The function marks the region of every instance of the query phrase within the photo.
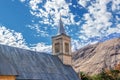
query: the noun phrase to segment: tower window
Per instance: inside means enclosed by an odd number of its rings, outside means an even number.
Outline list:
[[[55,43],[55,53],[59,53],[60,51],[60,43]]]
[[[65,52],[67,52],[68,54],[69,50],[69,44],[67,43],[65,43]]]

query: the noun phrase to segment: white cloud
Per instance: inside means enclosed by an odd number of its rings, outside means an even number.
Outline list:
[[[91,0],[79,0],[78,3],[84,7],[86,7],[88,2]]]
[[[118,14],[120,13],[120,9],[119,4],[120,6],[120,1],[118,0],[78,0],[78,4],[82,5],[87,11],[89,12],[84,14],[82,19],[76,23],[75,18],[77,16],[72,14],[74,13],[70,12],[69,4],[70,5],[72,5],[72,3],[66,3],[65,0],[46,0],[43,5],[43,0],[30,0],[28,1],[30,9],[30,13],[34,16],[40,19],[39,23],[42,24],[46,24],[51,25],[53,26],[58,25],[59,18],[60,12],[62,15],[63,16],[68,18],[62,18],[64,25],[78,24],[77,25],[82,28],[79,29],[80,32],[76,34],[79,34],[78,38],[79,37],[81,41],[77,40],[73,40],[73,48],[74,48],[76,44],[76,46],[80,45],[82,46],[91,43],[98,42],[96,41],[93,42],[89,39],[97,37],[99,39],[103,39],[101,38],[106,37],[111,34],[116,33],[120,33],[120,24],[119,26],[120,19],[119,17],[115,15],[113,16],[113,14]],[[36,26],[35,25],[30,28],[34,29],[38,32],[44,35],[48,36],[48,32],[47,34],[46,30],[40,30],[42,29],[40,28],[44,26]],[[112,2],[112,7],[108,6],[108,3]],[[79,23],[84,22],[84,24],[82,25]],[[108,8],[112,10],[113,11],[109,11]],[[50,18],[51,16],[51,20],[49,20]],[[114,23],[112,22],[113,20],[114,22]],[[115,19],[114,17],[115,16]]]
[[[120,10],[119,4],[120,6],[120,1],[118,0],[96,0],[92,1],[88,0],[79,0],[78,3],[88,10],[88,13],[85,13],[83,17],[83,20],[86,22],[82,25],[81,29],[82,28],[80,31],[81,34],[78,35],[80,35],[79,37],[80,41],[78,40],[73,40],[73,48],[77,49],[74,47],[79,46],[84,46],[88,44],[92,44],[96,43],[100,40],[101,40],[105,37],[107,37],[112,34],[115,33],[120,33],[120,19],[116,14],[115,16],[114,14],[115,18],[113,17],[113,13],[118,14],[120,13],[119,9]],[[112,2],[110,3],[112,3],[112,7],[108,6],[108,3]],[[91,40],[91,38],[95,39],[96,37],[96,40]],[[108,11],[108,9],[110,9],[113,11]],[[113,21],[115,22],[112,22]]]
[[[26,45],[25,40],[23,38],[22,34],[14,31],[6,28],[7,27],[1,26],[0,27],[0,44],[5,44],[11,46],[23,48],[29,49]]]
[[[111,28],[112,24],[114,24],[114,23],[110,21],[114,18],[113,17],[111,12],[108,12],[107,7],[108,9],[107,5],[110,1],[111,3],[111,0],[95,0],[97,1],[93,3],[87,7],[86,8],[88,9],[88,13],[84,14],[84,20],[86,20],[85,24],[83,24],[81,33],[82,33],[80,36],[81,39],[85,40],[89,40],[90,38],[99,37],[101,39],[102,37],[106,37],[111,34],[116,32],[119,33],[120,33],[119,29],[118,31],[118,27],[116,24],[116,27]]]
[[[120,1],[118,0],[113,0],[112,3],[112,10],[114,11],[119,10],[120,13]]]
[[[34,22],[31,24],[29,24],[29,28],[35,30],[36,30],[36,32],[40,35],[36,35],[39,36],[46,37],[50,35],[47,33],[50,33],[46,31],[48,30],[44,30],[42,29],[47,26],[44,25],[49,25],[51,26],[51,29],[56,29],[56,26],[58,26],[59,19],[60,17],[60,12],[62,16],[62,18],[64,25],[69,25],[73,24],[77,25],[80,24],[80,21],[79,21],[76,23],[74,19],[75,17],[76,16],[71,13],[70,14],[70,10],[69,7],[70,3],[66,3],[66,1],[64,0],[46,0],[46,2],[42,0],[28,0],[28,1],[26,0],[26,1],[25,5],[27,3],[29,5],[31,16],[32,14],[34,18],[35,16],[35,20],[36,18],[40,20],[38,22]],[[50,26],[46,27],[48,28]],[[42,23],[42,27],[41,25]]]
[[[73,39],[72,40],[72,52],[73,52],[80,49],[81,48],[85,46],[90,44],[94,44],[98,43],[98,41],[94,41],[94,42],[90,40],[86,42],[85,42],[81,40],[81,41]]]
[[[32,24],[34,25],[28,25],[26,26],[33,30],[37,30],[36,31],[38,35],[36,36],[48,37],[49,35],[46,31],[46,27],[44,27],[45,30],[40,29],[40,25],[36,24]]]
[[[33,46],[35,47],[31,47],[32,50],[42,52],[46,52],[51,53],[52,51],[52,46],[51,45],[47,45],[44,43],[38,43]]]
[[[49,13],[52,17],[54,26],[55,25],[57,25],[59,20],[60,12],[62,16],[68,16],[69,14],[69,6],[68,8],[69,5],[64,1],[66,0],[53,0],[51,1],[47,1],[44,6],[44,9],[45,7],[46,11],[45,10],[43,16],[46,12],[46,16],[45,17],[48,18],[47,15],[49,15]],[[64,24],[67,24],[67,22],[64,22]],[[64,19],[64,21],[65,21],[65,20]]]
[[[29,4],[32,10],[35,10],[39,9],[38,4],[42,2],[42,0],[30,0]]]
[[[73,52],[78,49],[82,47],[83,47],[81,42],[78,40],[72,39],[71,43],[72,41],[71,45],[72,43],[72,52]]]
[[[34,46],[30,47],[29,47],[25,41],[25,40],[22,35],[21,33],[17,32],[16,32],[13,30],[8,29],[4,26],[0,26],[0,44],[9,45],[10,46],[17,47],[25,49],[34,50],[32,51],[46,52],[50,53],[51,51],[51,45],[46,45],[46,44],[41,42],[41,43],[34,44]]]
[[[33,16],[37,17],[42,19],[41,20],[40,23],[52,25],[50,24],[53,23],[51,24],[55,26],[58,25],[59,17],[61,12],[61,15],[66,17],[68,18],[63,18],[63,21],[65,25],[75,24],[74,17],[72,16],[74,16],[71,12],[70,14],[69,4],[71,3],[66,3],[66,1],[64,0],[48,0],[43,4],[42,5],[43,1],[44,0],[29,0],[28,3],[30,8],[30,12]],[[51,22],[49,19],[51,16]],[[69,22],[72,21],[72,23]],[[71,18],[70,16],[71,14]]]

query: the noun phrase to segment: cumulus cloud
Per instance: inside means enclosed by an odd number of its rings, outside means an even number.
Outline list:
[[[69,7],[70,3],[66,3],[66,1],[64,0],[45,0],[47,1],[41,0],[30,0],[28,1],[26,0],[30,8],[30,13],[34,16],[40,18],[40,23],[45,24],[51,25],[54,26],[58,25],[58,20],[59,22],[60,13],[63,17],[63,21],[65,25],[76,24],[74,18],[75,16],[70,12],[70,8]],[[23,2],[22,0],[21,2]]]
[[[35,51],[46,52],[51,53],[52,51],[52,46],[51,45],[47,45],[44,43],[39,43],[35,44],[33,47],[30,48]]]
[[[62,17],[62,18],[64,25],[77,24],[76,25],[80,23],[79,20],[76,24],[74,18],[76,16],[74,15],[70,12],[69,4],[70,5],[68,2],[67,4],[65,0],[45,0],[47,1],[41,0],[20,0],[22,3],[26,5],[27,3],[29,10],[30,8],[30,14],[34,17],[31,24],[29,24],[26,26],[33,30],[35,30],[38,34],[34,36],[43,37],[45,37],[53,35],[54,34],[50,34],[52,33],[48,32],[47,33],[48,29],[53,30],[57,30],[58,22],[59,24],[60,15],[61,13]]]
[[[97,0],[93,2],[92,1],[88,3],[90,3],[90,4],[86,6],[86,3],[87,5],[88,1],[81,0],[78,2],[82,5],[84,5],[84,6],[88,11],[88,13],[84,14],[84,15],[83,19],[85,20],[85,24],[82,25],[81,35],[78,37],[82,40],[85,41],[90,41],[91,38],[95,38],[96,37],[100,39],[104,38],[102,37],[107,37],[111,34],[116,33],[120,33],[120,28],[119,30],[120,24],[119,26],[118,20],[120,18],[116,17],[119,18],[117,19],[113,18],[113,16],[117,16],[117,15],[113,15],[113,11],[108,11],[108,6],[110,10],[110,8],[114,8],[107,5],[112,2],[112,6],[116,5],[115,6],[117,7],[113,7],[115,8],[111,10],[118,10],[118,6],[120,5],[118,5],[120,2],[117,1],[119,0]],[[113,20],[114,22],[111,21]],[[119,3],[116,3],[117,2]]]
[[[35,51],[44,52],[51,53],[51,45],[45,45],[47,44],[40,42],[42,43],[38,43],[33,46],[28,46],[26,42],[21,33],[17,32],[16,32],[13,30],[8,29],[4,26],[0,26],[0,44],[2,44],[10,46],[17,47],[25,49],[27,49]]]
[[[112,10],[115,11],[119,11],[120,14],[120,1],[119,0],[115,0],[111,2],[113,3],[112,6]]]
[[[73,39],[71,42],[73,43],[71,43],[72,45],[72,51],[76,51],[76,50],[81,48],[82,47],[83,47],[82,43],[79,42],[81,41]]]
[[[27,47],[24,39],[21,33],[17,32],[16,32],[13,30],[7,29],[6,27],[2,26],[0,26],[0,44],[5,44],[11,46],[17,47],[24,48],[28,49],[28,47]]]
[[[86,4],[91,0],[79,0],[78,3],[84,7],[85,7],[89,4]]]
[[[34,25],[28,25],[26,26],[33,30],[37,30],[36,31],[38,35],[36,36],[48,37],[49,35],[46,31],[45,32],[46,28],[45,26],[43,31],[43,29],[40,29],[40,25],[36,24],[32,24]]]
[[[86,11],[87,9],[87,11],[77,23],[74,18],[78,16],[78,14],[74,14],[73,16],[73,12],[70,11],[70,7],[68,6],[72,5],[72,3],[68,3],[64,0],[45,0],[47,1],[41,0],[26,0],[29,6],[31,15],[32,15],[37,18],[39,18],[39,24],[45,24],[53,26],[58,25],[59,17],[60,13],[61,13],[63,18],[62,18],[64,25],[70,25],[74,24],[81,28],[78,28],[79,32],[77,33],[75,32],[75,34],[79,35],[78,37],[79,39],[77,40],[73,38],[73,43],[72,43],[75,50],[75,46],[81,46],[86,45],[91,43],[95,43],[104,38],[105,37],[107,37],[112,34],[116,33],[120,33],[120,17],[118,16],[120,13],[120,1],[118,0],[77,0],[79,5],[83,6]],[[41,27],[44,27],[42,26],[34,26],[29,28],[34,29],[38,32],[42,34],[43,32],[43,36],[46,35],[48,36],[50,34],[45,31],[47,30],[41,30]],[[25,2],[25,0],[21,0],[21,2]],[[69,29],[73,29],[73,27],[69,27]],[[75,30],[68,30],[70,31],[74,31]],[[76,7],[74,4],[74,8]],[[71,2],[73,1],[71,0],[70,0]],[[51,28],[53,28],[52,26]],[[83,24],[80,24],[81,23]]]
[[[78,25],[80,24],[80,22],[79,20],[76,24],[74,17],[75,19],[75,15],[73,15],[73,14],[70,10],[69,4],[70,5],[72,5],[71,1],[70,3],[68,3],[64,0],[45,0],[47,1],[41,0],[28,0],[30,1],[25,0],[20,2],[26,2],[28,5],[29,6],[31,15],[35,16],[34,17],[39,19],[39,22],[35,23],[32,23],[32,26],[31,24],[27,26],[31,29],[36,30],[36,32],[40,34],[39,36],[45,37],[50,36],[51,36],[47,31],[47,30],[42,30],[41,28],[45,27],[44,25],[48,24],[46,25],[49,26],[49,25],[53,27],[50,28],[55,29],[57,28],[54,26],[58,26],[59,19],[60,17],[60,13],[62,16],[62,18],[64,25],[69,25],[73,24]],[[32,20],[33,22],[35,21],[33,20]],[[68,30],[71,31],[73,30]],[[42,27],[41,25],[42,23]],[[48,27],[46,28],[48,29]]]

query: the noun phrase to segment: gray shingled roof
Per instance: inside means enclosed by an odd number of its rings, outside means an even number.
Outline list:
[[[0,75],[19,75],[15,77],[17,77],[17,79],[30,79],[47,80],[79,80],[78,76],[76,74],[71,66],[69,66],[62,64],[62,63],[57,56],[55,56],[48,54],[37,52],[26,50],[18,48],[11,47],[3,45],[0,45]]]
[[[0,75],[17,75],[17,73],[14,67],[9,61],[6,57],[5,59],[5,56],[0,53]],[[4,56],[4,57],[3,58],[3,56]]]

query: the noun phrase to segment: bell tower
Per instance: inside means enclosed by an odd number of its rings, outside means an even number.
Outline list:
[[[57,35],[52,37],[52,51],[53,55],[54,55],[58,56],[63,63],[63,64],[67,65],[71,65],[71,40],[70,36],[66,35],[63,25],[63,23],[61,19],[61,17],[60,17],[58,29],[58,34]]]

